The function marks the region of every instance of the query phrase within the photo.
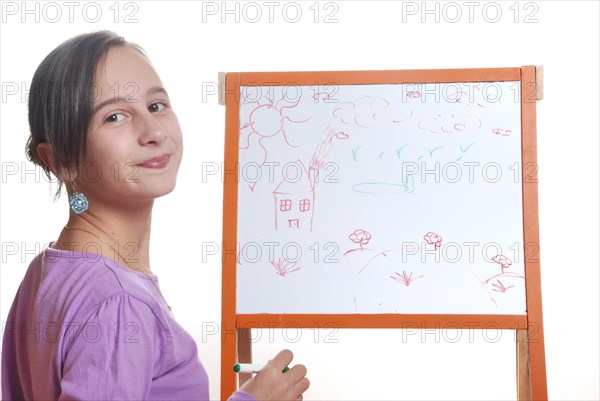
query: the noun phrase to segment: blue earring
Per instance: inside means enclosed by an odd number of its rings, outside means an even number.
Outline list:
[[[75,187],[75,183],[73,183],[73,194],[69,198],[69,202],[71,210],[76,214],[79,215],[86,211],[88,209],[89,203],[86,197],[82,194],[78,192]]]

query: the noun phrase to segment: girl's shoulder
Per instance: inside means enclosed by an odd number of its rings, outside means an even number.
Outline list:
[[[162,306],[157,299],[154,293],[158,287],[158,281],[156,276],[134,271],[102,255],[85,252],[73,252],[54,248],[50,246],[42,251],[31,264],[24,282],[29,278],[31,291],[35,291],[35,310],[42,310],[48,306],[59,308],[63,319],[73,319],[88,315],[116,297],[132,299],[126,306],[148,309],[157,316],[163,315]]]

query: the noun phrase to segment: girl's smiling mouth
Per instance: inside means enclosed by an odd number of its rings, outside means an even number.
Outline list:
[[[136,166],[144,168],[157,169],[161,169],[167,166],[169,162],[170,158],[170,154],[165,154],[160,156],[152,158],[136,164]]]

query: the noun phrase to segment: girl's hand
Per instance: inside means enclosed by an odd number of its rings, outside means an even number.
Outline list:
[[[294,401],[303,399],[302,395],[308,388],[310,384],[306,376],[307,370],[304,365],[296,365],[283,374],[283,370],[293,360],[293,353],[289,350],[284,350],[280,352],[261,369],[259,373],[245,383],[240,390],[248,393],[259,401],[272,401],[270,400],[285,401],[290,400]]]

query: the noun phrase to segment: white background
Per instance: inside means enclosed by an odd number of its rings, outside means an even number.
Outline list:
[[[68,215],[66,200],[52,201],[53,188],[25,160],[24,147],[28,132],[25,95],[36,66],[48,52],[73,34],[108,28],[145,47],[169,92],[184,132],[186,149],[176,192],[156,202],[152,238],[152,267],[178,320],[197,340],[202,360],[209,373],[212,399],[219,399],[219,334],[221,268],[219,255],[201,255],[202,243],[221,243],[222,185],[218,175],[202,178],[203,163],[221,163],[224,140],[224,110],[213,93],[219,71],[351,70],[545,66],[545,99],[538,104],[539,213],[548,390],[550,399],[599,399],[598,171],[599,7],[598,2],[450,2],[374,2],[358,1],[275,3],[201,2],[184,1],[98,2],[86,7],[86,2],[2,2],[0,79],[2,83],[0,125],[2,176],[1,205],[1,318],[3,322],[28,263],[42,247],[57,236]],[[255,361],[265,361],[282,347],[292,348],[298,361],[307,364],[312,385],[304,399],[515,399],[513,334],[493,330],[458,333],[451,330],[431,331],[293,330],[256,333]],[[303,14],[294,22],[298,8]]]

